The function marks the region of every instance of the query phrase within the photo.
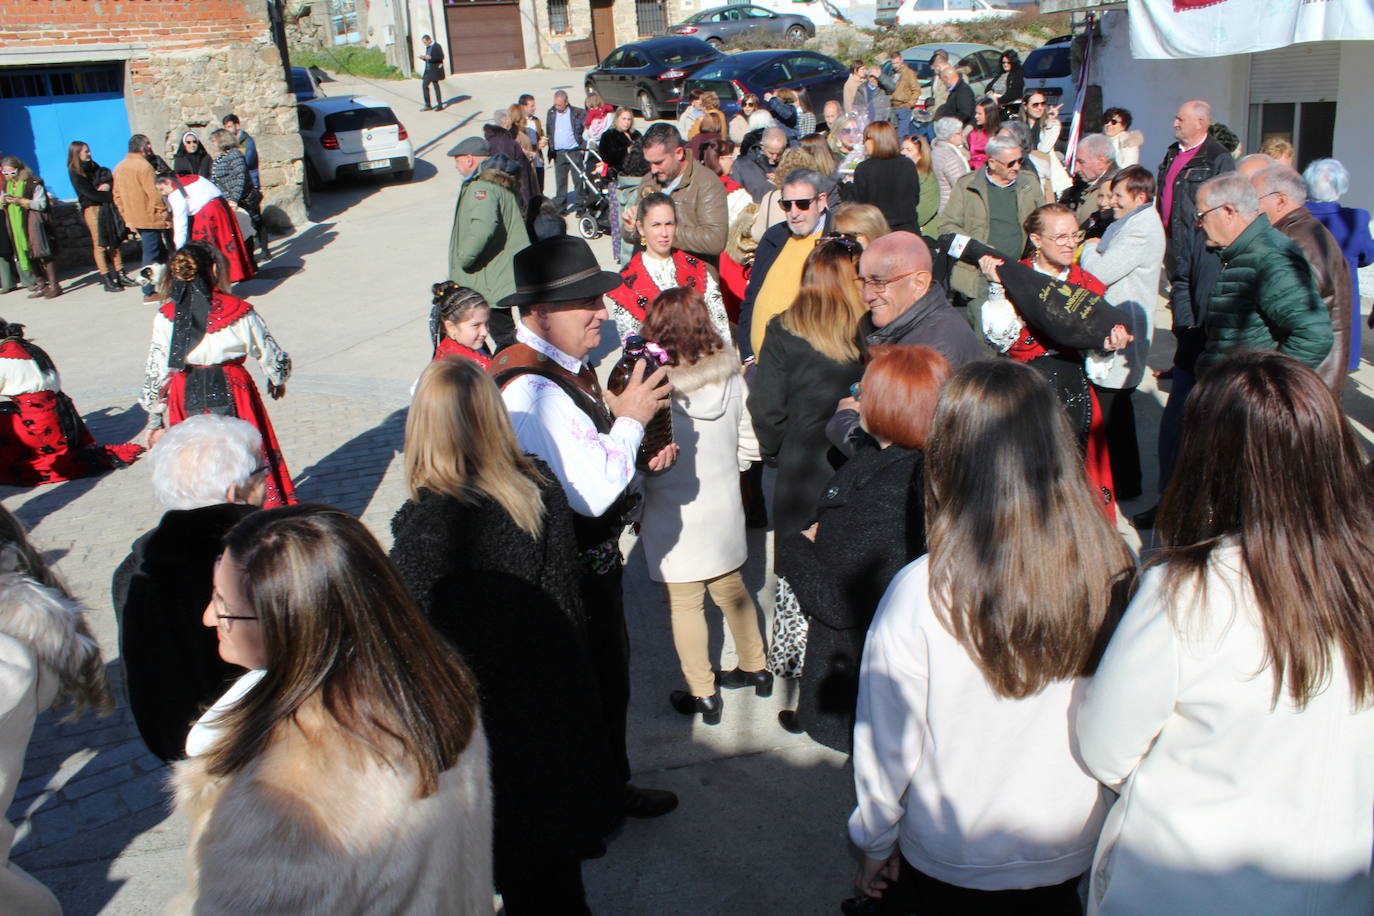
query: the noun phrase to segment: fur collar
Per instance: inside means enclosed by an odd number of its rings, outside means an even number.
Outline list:
[[[44,586],[19,571],[19,555],[11,545],[0,549],[0,634],[11,637],[26,646],[43,665],[56,673],[61,684],[77,683],[81,680],[83,668],[91,657],[99,654],[99,646],[91,635],[85,619],[85,607],[56,589]]]
[[[726,347],[691,364],[667,367],[667,377],[675,391],[687,394],[713,384],[724,383],[731,375],[739,373],[740,365],[738,358],[731,347]]]

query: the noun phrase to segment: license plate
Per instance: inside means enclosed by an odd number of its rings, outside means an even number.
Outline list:
[[[365,161],[359,165],[359,170],[370,170],[390,167],[391,159],[384,159],[382,160],[377,160]]]

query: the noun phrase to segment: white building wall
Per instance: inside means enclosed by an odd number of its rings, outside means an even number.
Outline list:
[[[1368,166],[1374,147],[1374,119],[1371,115],[1370,87],[1374,87],[1374,49],[1369,42],[1341,42],[1340,72],[1336,130],[1333,145],[1333,156],[1347,166],[1351,177],[1350,190],[1342,202],[1349,206],[1374,210],[1374,176]]]

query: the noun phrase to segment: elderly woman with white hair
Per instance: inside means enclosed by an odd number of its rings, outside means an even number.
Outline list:
[[[184,757],[187,732],[201,711],[220,696],[241,671],[220,659],[215,632],[203,626],[200,618],[211,596],[213,569],[225,532],[262,505],[267,470],[260,434],[252,424],[237,418],[209,414],[190,417],[166,431],[150,454],[154,493],[167,511],[156,527],[133,543],[130,554],[113,574],[112,597],[119,624],[120,653],[124,663],[129,702],[140,733],[149,750],[166,762]]]
[[[1360,301],[1358,269],[1374,263],[1374,237],[1371,233],[1371,215],[1368,210],[1342,206],[1338,201],[1349,190],[1349,172],[1337,159],[1314,160],[1303,173],[1309,196],[1305,206],[1319,222],[1323,224],[1336,240],[1348,264],[1351,276],[1351,325],[1348,372],[1358,369],[1361,353],[1361,328],[1358,314]],[[1370,326],[1374,329],[1374,311],[1370,317]]]
[[[971,171],[968,153],[964,146],[963,124],[957,117],[941,117],[934,122],[935,141],[932,145],[932,161],[938,185],[940,209],[944,208],[954,184],[964,175]]]

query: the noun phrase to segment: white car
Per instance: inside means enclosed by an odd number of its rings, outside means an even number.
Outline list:
[[[903,0],[896,13],[895,22],[898,26],[927,26],[951,24],[980,19],[1003,18],[1019,15],[1018,11],[993,5],[986,0]]]
[[[318,98],[298,103],[298,116],[305,153],[307,183],[312,188],[347,177],[361,175],[395,175],[400,181],[410,181],[414,171],[414,150],[406,130],[388,104],[376,98],[364,96]]]

